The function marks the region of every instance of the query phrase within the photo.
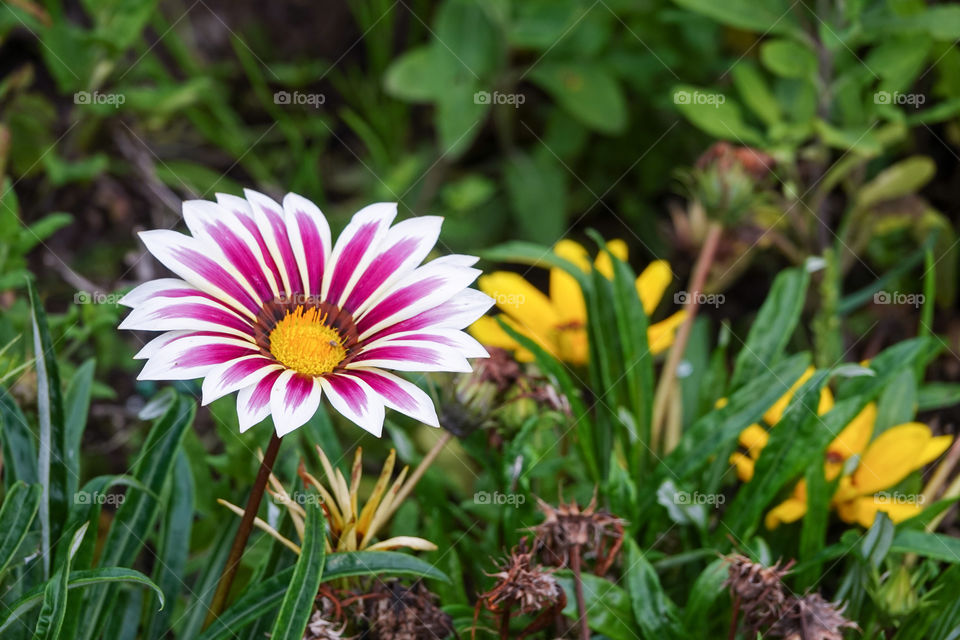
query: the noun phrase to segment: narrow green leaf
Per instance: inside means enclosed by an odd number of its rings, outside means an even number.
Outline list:
[[[8,491],[0,509],[0,577],[2,577],[27,535],[39,509],[42,491],[39,484],[26,485],[22,482],[17,482]]]
[[[913,529],[900,529],[895,535],[889,550],[904,553],[911,553],[950,563],[960,563],[960,539],[947,535],[931,533]]]
[[[677,607],[664,592],[655,570],[634,540],[628,539],[626,543],[626,571],[625,580],[629,593],[634,617],[644,636],[650,638],[678,639],[683,637]]]
[[[0,436],[2,436],[4,481],[8,491],[18,480],[32,485],[39,482],[39,475],[37,467],[38,457],[33,433],[26,418],[6,389],[0,387]]]
[[[67,478],[67,498],[70,499],[76,493],[80,476],[80,448],[82,435],[86,425],[89,408],[95,368],[95,361],[91,359],[85,362],[77,369],[66,390],[64,403],[65,417],[65,463],[68,469]]]
[[[322,577],[325,557],[325,544],[326,534],[325,523],[320,505],[308,504],[306,508],[304,541],[301,547],[301,551],[271,634],[271,640],[301,640],[310,617]]]
[[[715,601],[723,595],[723,585],[728,576],[728,562],[721,558],[717,558],[704,569],[694,582],[683,611],[683,617],[684,627],[687,631],[688,637],[704,638],[709,637],[709,631],[711,622],[710,611]]]
[[[755,378],[779,360],[799,321],[806,295],[810,274],[803,268],[795,268],[782,271],[775,279],[767,298],[761,307],[744,343],[737,356],[730,389],[737,389],[747,381]]]
[[[143,574],[135,570],[118,567],[109,567],[90,570],[72,572],[68,581],[68,590],[90,586],[95,586],[110,583],[124,583],[137,584],[151,588],[157,595],[161,609],[164,605],[163,592]],[[6,611],[6,616],[0,619],[0,633],[9,630],[13,624],[21,620],[29,611],[42,602],[44,595],[44,585],[40,585],[22,597]]]
[[[53,547],[60,538],[60,531],[67,515],[68,469],[66,451],[66,435],[59,373],[55,358],[55,354],[45,314],[32,280],[28,280],[28,290],[31,303],[35,361],[37,377],[37,409],[39,425],[39,448],[38,469],[40,485],[44,488],[39,511],[42,541],[42,559],[45,578],[50,576],[50,561],[53,556]]]
[[[68,601],[68,589],[71,565],[72,560],[87,530],[89,523],[85,523],[72,534],[70,545],[65,560],[57,569],[54,575],[45,585],[43,595],[43,600],[34,633],[34,640],[55,640],[59,637],[66,613]]]

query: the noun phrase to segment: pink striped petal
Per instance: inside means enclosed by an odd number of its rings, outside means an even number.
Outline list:
[[[298,428],[308,421],[317,411],[322,393],[320,385],[315,377],[302,375],[289,369],[282,372],[276,381],[271,392],[270,407],[277,435],[282,437]]]
[[[330,268],[324,273],[322,295],[326,299],[342,307],[345,297],[361,274],[365,271],[377,254],[377,248],[387,234],[389,227],[396,215],[396,203],[378,203],[364,208],[357,212],[337,240],[332,252]]]
[[[212,369],[205,377],[202,384],[202,405],[206,405],[213,401],[230,393],[257,383],[270,372],[283,370],[283,366],[272,359],[259,354],[245,356],[235,360],[224,363]]]
[[[396,286],[368,311],[357,319],[357,324],[360,340],[365,340],[381,329],[405,320],[445,302],[464,289],[480,274],[479,270],[443,264],[438,264],[436,260],[420,267],[399,282]]]
[[[251,207],[257,225],[275,264],[279,269],[282,283],[283,292],[289,295],[303,293],[303,286],[301,281],[299,268],[288,236],[283,207],[265,195],[249,189],[245,189],[244,193]]]
[[[279,292],[273,273],[267,266],[262,252],[254,235],[244,226],[239,218],[217,203],[201,200],[191,200],[183,203],[183,216],[188,228],[194,237],[202,239],[217,246],[234,270],[242,276],[256,294],[260,302],[273,299]]]
[[[362,354],[371,349],[388,346],[398,343],[420,344],[429,345],[452,350],[467,358],[486,358],[490,355],[479,342],[471,336],[459,330],[451,329],[434,328],[427,330],[420,330],[397,333],[376,341],[365,343],[358,352]]]
[[[217,338],[209,336],[191,336],[172,341],[162,349],[150,357],[138,377],[141,380],[186,380],[200,378],[206,375],[212,368],[225,362],[256,353],[259,347],[246,341],[233,338]]]
[[[252,318],[256,317],[261,305],[255,294],[243,280],[225,261],[219,251],[195,238],[169,230],[152,230],[138,233],[150,253],[169,269],[195,287],[222,301],[235,310]]]
[[[332,253],[330,228],[326,218],[317,206],[308,200],[296,194],[288,193],[284,198],[283,203],[288,237],[297,263],[304,293],[311,296],[320,296],[323,273]]]
[[[320,379],[320,383],[334,409],[365,430],[378,437],[381,435],[385,412],[383,402],[377,394],[364,382],[351,376],[342,374],[334,374]]]
[[[166,332],[151,340],[142,347],[138,353],[133,356],[134,359],[148,359],[174,342],[181,339],[191,337],[201,337],[203,336],[216,339],[232,339],[236,337],[223,333],[213,332],[178,330]]]
[[[259,255],[263,256],[264,263],[273,283],[275,283],[279,292],[283,282],[280,269],[278,267],[259,227],[250,204],[246,199],[228,194],[216,193],[217,203],[236,219],[247,231],[254,238]]]
[[[470,325],[492,307],[495,301],[489,296],[480,291],[473,289],[464,289],[446,302],[382,329],[366,339],[370,342],[404,332],[438,328],[462,329]]]
[[[426,342],[395,340],[381,346],[366,348],[345,367],[349,369],[364,367],[376,367],[404,371],[430,371],[471,372],[472,368],[466,358],[454,349]]]
[[[238,392],[237,407],[239,427],[241,433],[264,420],[270,413],[271,396],[273,387],[282,371],[272,371],[256,383],[243,388]]]
[[[389,229],[375,256],[348,293],[343,308],[356,316],[374,304],[383,293],[389,289],[390,285],[408,274],[425,259],[438,240],[443,219],[437,216],[423,216],[402,221]]]
[[[359,369],[350,370],[350,376],[360,379],[382,398],[386,406],[411,417],[425,424],[436,427],[440,426],[435,407],[430,397],[416,385],[391,373],[376,369]]]
[[[132,310],[119,326],[120,329],[160,331],[180,330],[207,331],[226,333],[253,341],[254,335],[252,323],[226,307],[223,303],[209,298],[196,296],[177,298],[168,298],[156,295]]]
[[[479,259],[479,257],[460,254],[451,254],[436,258],[431,262],[438,264],[444,264],[452,266],[467,267],[472,267]]]
[[[126,294],[119,300],[119,304],[133,308],[156,296],[172,298],[194,296],[213,298],[183,280],[175,278],[162,278],[142,283]]]

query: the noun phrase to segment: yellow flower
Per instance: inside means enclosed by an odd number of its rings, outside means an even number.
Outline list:
[[[871,403],[832,441],[826,452],[825,475],[828,480],[833,480],[843,471],[847,461],[856,456],[860,456],[856,468],[849,474],[841,477],[831,503],[842,520],[870,528],[878,512],[885,512],[895,524],[916,515],[922,510],[921,501],[912,496],[890,495],[883,492],[941,455],[951,444],[953,436],[934,436],[928,426],[914,422],[892,427],[870,442],[876,419],[876,405]],[[783,523],[795,522],[806,513],[806,483],[801,479],[790,498],[772,509],[765,518],[767,528],[772,529]]]
[[[756,423],[749,426],[740,433],[739,440],[740,445],[746,449],[746,453],[738,451],[731,454],[729,462],[735,466],[737,474],[741,481],[748,482],[752,479],[756,460],[767,443],[769,430]],[[814,367],[809,367],[784,395],[775,402],[763,415],[762,423],[768,428],[772,428],[778,423],[797,390],[815,373]],[[818,415],[822,415],[829,411],[834,405],[834,398],[829,388],[825,387],[821,389],[818,407]],[[725,405],[727,399],[721,399]]]
[[[518,274],[509,272],[495,272],[479,278],[478,287],[495,300],[509,326],[535,342],[559,360],[580,366],[588,361],[589,351],[586,327],[587,314],[585,300],[576,279],[560,268],[551,268],[549,274],[549,297]],[[671,280],[671,271],[668,262],[660,260],[650,264],[636,280],[636,288],[644,309],[648,316],[655,310]],[[512,350],[519,361],[533,361],[533,354],[522,347],[507,334],[493,317],[485,316],[476,321],[468,331],[484,345]],[[613,264],[607,252],[601,252],[591,266],[588,252],[582,245],[570,240],[561,240],[554,248],[554,253],[589,273],[592,267],[609,279],[613,278]],[[675,332],[686,316],[683,310],[648,328],[648,340],[652,353],[659,354],[672,344]],[[627,246],[622,240],[613,240],[606,246],[618,259],[627,260]]]

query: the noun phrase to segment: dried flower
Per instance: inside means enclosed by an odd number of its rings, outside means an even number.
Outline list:
[[[811,593],[801,597],[791,596],[786,603],[781,618],[770,628],[769,635],[790,640],[842,640],[844,628],[854,629],[858,628],[856,624],[848,620],[842,615],[845,605],[840,606],[836,603],[827,602],[819,593]]]
[[[497,582],[491,590],[481,595],[478,605],[482,604],[487,610],[496,613],[515,608],[523,614],[527,615],[537,613],[547,609],[563,608],[566,603],[566,597],[561,587],[550,572],[533,564],[533,552],[527,550],[526,539],[524,537],[505,559],[497,572],[488,575],[497,578]]]
[[[556,509],[537,497],[538,505],[545,515],[545,521],[532,529],[535,535],[535,547],[547,565],[572,567],[571,554],[575,547],[580,558],[594,558],[594,573],[601,576],[607,573],[615,560],[622,544],[624,532],[624,520],[598,509],[595,494],[589,503],[582,511],[575,501],[565,505],[562,501]]]
[[[362,637],[372,640],[441,640],[448,637],[453,631],[452,619],[436,605],[437,598],[419,581],[408,587],[395,579],[386,581],[377,581],[370,594],[362,597],[363,606],[361,624],[367,626],[368,634]]]
[[[745,626],[753,632],[773,626],[781,617],[786,600],[782,579],[789,571],[793,561],[780,568],[779,561],[770,568],[759,563],[755,563],[745,556],[737,554],[729,558],[728,577],[724,584],[730,588],[731,594],[743,613]]]

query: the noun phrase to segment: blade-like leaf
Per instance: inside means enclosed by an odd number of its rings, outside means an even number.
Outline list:
[[[325,557],[325,540],[326,536],[325,523],[320,505],[308,504],[306,510],[304,539],[300,555],[294,569],[271,634],[272,640],[301,640],[310,617],[322,577]]]
[[[26,485],[22,482],[17,482],[7,493],[0,511],[0,578],[3,575],[29,531],[39,508],[42,490],[39,484]]]
[[[33,484],[40,482],[37,466],[38,458],[34,436],[25,416],[5,388],[0,387],[0,440],[2,438],[4,483],[8,490],[18,481]]]
[[[68,586],[72,559],[86,532],[89,523],[85,523],[75,531],[72,537],[65,561],[58,567],[53,577],[44,586],[43,601],[34,632],[34,640],[56,640],[59,636],[66,614],[68,599]]]
[[[32,280],[28,280],[28,290],[31,303],[37,388],[37,408],[39,427],[39,447],[38,470],[40,483],[43,488],[43,495],[39,509],[42,541],[42,559],[45,577],[50,576],[50,561],[53,556],[52,547],[59,540],[61,528],[67,516],[68,470],[66,451],[66,436],[60,380],[54,349],[45,314]]]
[[[95,368],[95,363],[92,359],[86,361],[77,369],[66,390],[64,402],[65,420],[65,462],[68,468],[67,479],[67,498],[70,499],[77,490],[80,474],[80,447],[82,435],[85,428],[89,410],[91,393]]]

